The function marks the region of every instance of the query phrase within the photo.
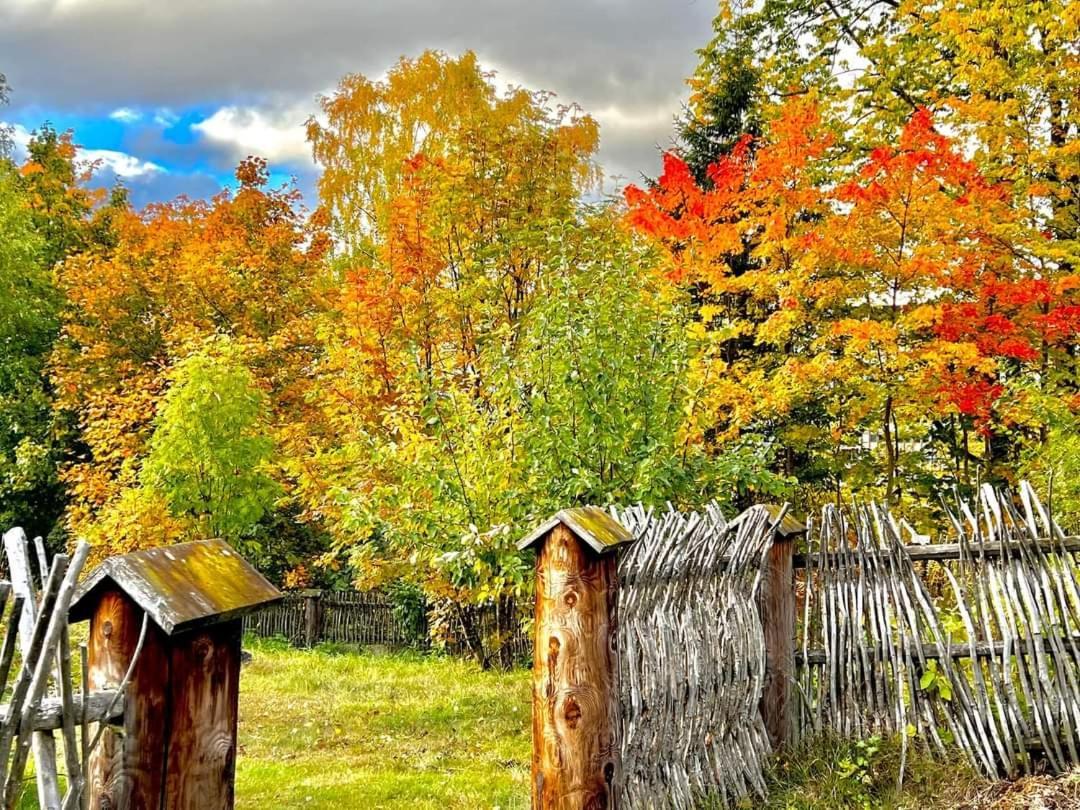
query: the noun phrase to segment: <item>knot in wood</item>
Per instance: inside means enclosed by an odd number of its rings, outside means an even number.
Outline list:
[[[103,637],[107,639],[111,638],[113,630],[113,626],[111,621],[107,620],[103,623],[102,630]]]
[[[192,650],[196,658],[201,664],[206,665],[211,662],[215,648],[212,639],[206,636],[202,636],[193,642]]]
[[[571,696],[566,701],[564,709],[564,717],[569,728],[576,729],[582,715],[581,709],[575,698]]]

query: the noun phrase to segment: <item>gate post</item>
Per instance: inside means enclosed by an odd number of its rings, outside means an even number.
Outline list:
[[[796,541],[806,533],[806,527],[795,519],[785,515],[776,527],[771,546],[767,552],[759,594],[759,611],[763,627],[766,655],[765,677],[760,705],[763,721],[773,749],[778,750],[786,744],[791,734],[792,686],[794,682],[794,658],[796,609],[793,560]],[[779,506],[765,505],[775,522],[783,514]]]
[[[95,569],[79,587],[68,613],[72,621],[90,620],[88,682],[96,690],[115,688],[127,679],[120,730],[110,725],[90,759],[87,777],[90,810],[233,810],[242,616],[282,599],[281,594],[222,540],[214,540],[161,547],[110,558]]]
[[[620,786],[620,763],[618,661],[616,646],[618,577],[616,548],[633,540],[631,533],[598,507],[581,507],[561,511],[519,543],[519,549],[536,548],[536,595],[532,705],[533,735],[532,778],[532,810],[616,810]]]

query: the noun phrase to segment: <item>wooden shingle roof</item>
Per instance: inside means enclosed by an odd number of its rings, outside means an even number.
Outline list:
[[[563,509],[535,529],[518,543],[519,550],[524,550],[533,546],[557,525],[563,524],[598,554],[607,554],[623,544],[633,541],[633,535],[605,511],[597,506],[586,506]]]
[[[123,591],[168,635],[235,619],[260,608],[280,601],[284,595],[226,543],[220,540],[207,540],[148,549],[110,558],[95,569],[79,586],[70,609],[70,620],[78,621],[89,618],[96,604],[98,594],[111,584]]]

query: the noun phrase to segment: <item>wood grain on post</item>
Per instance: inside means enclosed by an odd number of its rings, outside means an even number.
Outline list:
[[[322,592],[318,590],[306,590],[303,592],[305,609],[305,646],[309,648],[313,647],[320,641],[322,626]]]
[[[766,655],[765,678],[760,705],[763,721],[773,749],[778,750],[788,742],[792,727],[792,689],[795,674],[794,667],[796,610],[793,563],[795,542],[805,531],[801,524],[786,518],[784,524],[778,527],[771,546],[767,552],[759,594],[759,610],[763,627]]]
[[[598,810],[617,807],[617,776],[619,769],[617,662],[615,655],[616,555],[599,556],[562,523],[555,526],[539,548],[536,564],[536,598],[533,682],[533,807],[537,810]]]
[[[171,724],[174,730],[169,743],[164,807],[168,810],[222,810],[234,807],[234,795],[240,663],[241,621],[233,621],[182,635],[173,639],[171,655]]]
[[[90,758],[88,778],[91,810],[117,810],[121,808],[161,807],[168,725],[167,721],[169,661],[166,636],[151,622],[132,677],[126,691],[121,734],[108,729]],[[92,618],[88,645],[89,684],[92,691],[114,688],[122,681],[137,645],[144,614],[119,588],[111,587],[103,593]]]

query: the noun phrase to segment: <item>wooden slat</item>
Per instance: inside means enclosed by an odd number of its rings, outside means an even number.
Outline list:
[[[79,577],[90,551],[89,543],[79,542],[70,560],[61,553],[53,558],[50,579],[59,572],[63,574],[53,605],[48,604],[48,589],[44,595],[35,628],[35,644],[43,621],[46,629],[41,634],[40,655],[28,657],[26,664],[34,663],[32,677],[25,703],[22,707],[17,740],[5,788],[5,807],[12,808],[21,791],[16,782],[21,781],[30,747],[29,740],[24,740],[24,733],[30,728],[46,691],[49,679],[56,671],[55,654],[68,627],[67,616]],[[35,762],[37,767],[51,770],[50,779],[56,776],[58,796],[59,789],[54,748],[50,758]],[[39,732],[34,737],[55,743],[51,734],[45,735]],[[16,702],[13,698],[11,712],[14,717]],[[73,777],[80,778],[77,772]]]
[[[28,542],[22,529],[15,528],[4,535],[4,545],[12,580],[13,593],[22,598],[22,610],[19,626],[20,651],[26,661],[30,648],[38,610],[30,568]],[[34,734],[32,745],[36,765],[35,772],[39,807],[58,807],[60,802],[59,785],[55,770],[55,741],[50,733],[40,732]],[[43,581],[47,573],[43,567],[41,573]]]
[[[96,692],[91,692],[88,697],[85,711],[81,693],[75,693],[72,713],[73,723],[82,724],[85,715],[86,722],[92,723],[118,720],[123,714],[123,702],[118,701],[111,711],[107,711],[116,695],[114,689]],[[31,722],[34,731],[53,731],[63,727],[63,699],[59,697],[45,697],[40,703]],[[8,723],[9,706],[5,704],[0,707],[0,713],[4,723]]]

